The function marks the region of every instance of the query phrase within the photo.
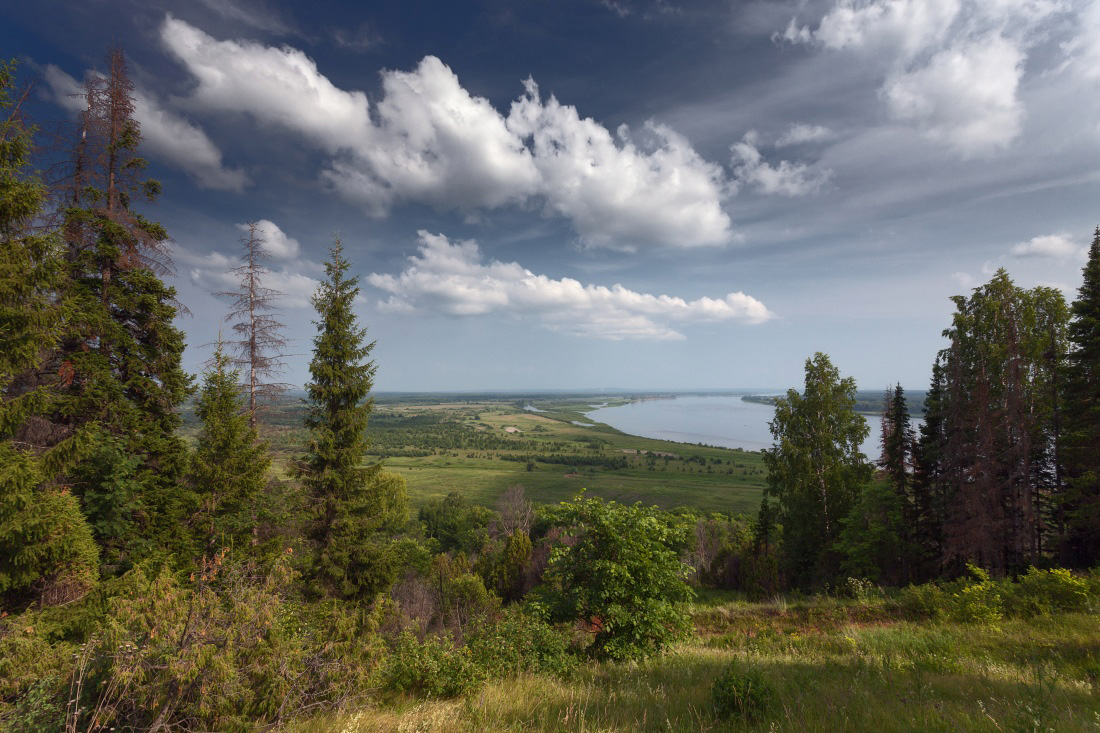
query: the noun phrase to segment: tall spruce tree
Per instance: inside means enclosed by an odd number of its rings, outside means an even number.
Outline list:
[[[313,506],[311,526],[308,535],[314,549],[313,582],[315,591],[328,596],[346,598],[368,595],[389,588],[396,576],[394,549],[384,534],[396,513],[406,513],[404,491],[394,491],[394,483],[383,473],[381,464],[363,465],[369,442],[365,432],[374,401],[369,397],[376,367],[368,358],[375,343],[366,341],[366,329],[359,326],[352,307],[359,290],[357,277],[347,277],[349,262],[344,258],[342,244],[336,239],[325,267],[326,276],[311,300],[318,315],[313,357],[310,366],[311,381],[306,385],[308,407],[305,420],[310,435],[299,473]]]
[[[914,580],[929,580],[940,575],[945,554],[944,529],[950,497],[950,485],[946,479],[944,455],[948,441],[946,430],[946,388],[942,358],[937,358],[933,365],[932,379],[925,398],[924,419],[914,449],[915,467],[912,484],[912,517],[911,536],[914,547]]]
[[[1083,274],[1083,282],[1072,305],[1072,319],[1068,328],[1070,347],[1066,360],[1064,381],[1063,440],[1061,456],[1068,485],[1069,534],[1068,541],[1070,562],[1080,567],[1092,567],[1100,560],[1100,226],[1095,230]]]
[[[66,427],[97,421],[103,430],[124,442],[123,452],[138,459],[136,478],[138,488],[133,514],[134,529],[119,549],[120,568],[136,556],[151,553],[189,558],[193,553],[186,525],[198,502],[183,480],[187,459],[185,444],[177,434],[179,407],[191,391],[190,377],[182,370],[183,333],[173,325],[178,309],[174,291],[159,278],[169,267],[166,230],[133,208],[138,200],[153,201],[160,185],[144,176],[145,163],[136,152],[142,135],[133,114],[133,91],[122,50],[116,47],[109,52],[107,75],[89,75],[72,180],[72,196],[63,223],[68,271],[65,304],[71,315],[52,363],[64,397],[53,419]],[[116,486],[88,475],[75,489],[101,497],[100,508],[109,511]]]
[[[839,571],[841,557],[836,545],[842,526],[863,488],[872,477],[873,468],[859,448],[869,431],[866,421],[854,411],[856,388],[853,378],[842,378],[825,354],[818,353],[806,362],[804,393],[789,389],[786,397],[777,401],[775,419],[769,424],[775,445],[764,453],[768,471],[768,493],[777,499],[780,522],[784,527],[783,550],[785,569],[794,584],[806,587],[828,581]]]
[[[69,601],[86,591],[96,579],[99,558],[90,530],[77,501],[60,479],[90,449],[88,432],[54,428],[44,417],[53,405],[53,386],[43,378],[43,361],[57,343],[67,313],[57,303],[64,282],[58,238],[49,234],[36,234],[30,227],[41,212],[45,188],[29,166],[34,131],[24,122],[21,104],[26,95],[15,87],[16,63],[0,63],[0,398],[0,596],[16,605],[33,595],[44,605]]]
[[[195,525],[200,548],[211,556],[223,547],[245,548],[251,540],[254,523],[252,506],[266,484],[267,474],[271,461],[267,444],[260,442],[257,432],[250,424],[249,415],[238,388],[239,372],[230,368],[230,361],[219,340],[210,368],[206,373],[196,405],[196,413],[202,423],[191,464],[190,481],[201,502]]]

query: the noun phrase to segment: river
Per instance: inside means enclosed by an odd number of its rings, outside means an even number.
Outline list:
[[[646,437],[688,443],[696,443],[748,450],[758,450],[772,447],[772,439],[768,424],[774,417],[773,406],[743,400],[737,395],[707,395],[639,400],[625,405],[601,408],[587,413],[587,417],[611,426],[626,433]],[[879,415],[865,415],[871,431],[861,450],[871,459],[877,459],[880,453],[881,428]]]

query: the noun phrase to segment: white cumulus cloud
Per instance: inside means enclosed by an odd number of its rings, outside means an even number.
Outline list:
[[[403,201],[423,202],[443,210],[475,211],[513,205],[540,205],[545,213],[567,217],[586,244],[630,249],[644,243],[682,247],[722,245],[731,239],[730,220],[722,209],[725,184],[722,168],[701,158],[686,139],[664,125],[647,123],[637,143],[623,127],[614,136],[602,125],[552,97],[544,103],[532,79],[505,117],[488,100],[471,94],[448,66],[434,56],[426,56],[413,71],[382,71],[382,94],[373,107],[364,93],[336,88],[304,53],[288,46],[276,48],[248,41],[221,41],[169,15],[161,27],[161,40],[198,81],[189,100],[202,109],[248,114],[262,123],[298,133],[331,155],[321,176],[339,195],[360,205],[372,215],[381,216]]]
[[[1026,110],[1018,95],[1030,49],[1047,38],[1043,24],[1054,16],[1070,12],[1074,4],[1065,0],[837,0],[814,28],[792,19],[785,32],[775,37],[794,43],[804,43],[835,51],[849,50],[884,69],[880,94],[892,118],[914,126],[930,139],[940,142],[962,157],[988,156],[1012,144],[1021,134]],[[1074,52],[1083,59],[1089,55],[1093,41],[1081,41]]]
[[[656,241],[685,247],[723,244],[730,238],[730,220],[720,206],[723,176],[721,168],[702,159],[685,139],[666,126],[648,123],[643,131],[650,144],[634,143],[626,126],[619,127],[616,140],[606,128],[590,118],[581,118],[575,107],[561,104],[553,95],[544,103],[533,80],[527,79],[524,96],[513,103],[508,119],[509,129],[531,144],[535,165],[540,175],[540,193],[545,197],[548,208],[572,219],[581,235],[592,244],[607,244],[619,239]]]
[[[297,239],[290,237],[275,223],[266,219],[260,219],[255,222],[257,235],[263,240],[263,246],[274,260],[296,260],[300,253],[300,244]],[[246,235],[250,229],[249,223],[239,223],[236,227]]]
[[[142,139],[141,152],[155,159],[178,168],[191,175],[201,187],[219,190],[242,191],[250,182],[243,170],[225,167],[222,154],[202,129],[159,104],[157,100],[140,89],[134,89],[134,117],[141,127]],[[74,112],[82,111],[86,105],[82,85],[72,77],[54,65],[48,65],[44,72],[44,78],[58,104]]]
[[[419,231],[419,254],[409,257],[406,269],[397,275],[373,273],[365,281],[390,295],[379,307],[396,312],[428,311],[460,316],[470,316],[494,313],[533,318],[547,328],[575,335],[615,340],[628,339],[668,340],[685,338],[676,328],[676,324],[724,321],[758,324],[775,316],[759,301],[739,291],[720,298],[704,297],[690,301],[675,296],[640,293],[617,284],[611,287],[583,284],[571,278],[554,279],[531,272],[517,263],[485,262],[475,241],[452,242],[445,236]]]
[[[1034,237],[1028,241],[1019,243],[1013,246],[1011,253],[1017,257],[1038,257],[1059,259],[1063,260],[1076,258],[1082,255],[1086,250],[1066,234],[1051,234]]]
[[[930,138],[944,141],[963,155],[985,154],[1007,145],[1019,135],[1024,107],[1016,96],[1025,56],[1019,47],[996,34],[963,46],[946,49],[935,54],[926,66],[896,76],[885,86],[884,95],[895,118],[919,123]]]
[[[752,186],[761,193],[794,197],[815,193],[827,183],[832,173],[828,170],[814,170],[806,164],[782,160],[777,166],[767,163],[757,146],[758,135],[753,131],[749,131],[741,141],[731,145],[731,157],[734,168],[734,178],[738,184]]]

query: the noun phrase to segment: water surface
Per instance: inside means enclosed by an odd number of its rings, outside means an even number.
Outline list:
[[[689,443],[696,443],[748,450],[759,450],[773,446],[768,423],[774,418],[774,406],[745,401],[738,395],[704,395],[640,400],[625,405],[602,408],[586,413],[591,419],[607,424],[626,433],[645,437]],[[866,419],[870,428],[869,436],[862,446],[863,451],[870,459],[877,459],[880,453],[881,428],[879,415],[866,415]]]

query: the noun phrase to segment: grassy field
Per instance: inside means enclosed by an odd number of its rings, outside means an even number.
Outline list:
[[[627,435],[583,416],[596,405],[626,403],[623,397],[565,398],[424,398],[404,397],[377,401],[369,426],[375,460],[381,460],[388,469],[406,477],[413,512],[426,502],[457,490],[474,502],[491,507],[507,486],[522,484],[529,499],[545,504],[569,499],[582,489],[595,496],[625,502],[639,501],[667,508],[686,506],[709,511],[755,513],[766,478],[761,453],[678,443]],[[301,426],[303,406],[298,400],[285,399],[264,417],[263,434],[276,452],[276,470],[285,476],[285,466],[299,454],[307,436]],[[192,416],[185,414],[185,434],[193,439],[198,427]],[[529,404],[541,412],[523,409]]]
[[[565,681],[531,676],[492,683],[476,694],[454,701],[397,700],[383,707],[312,720],[300,731],[623,731],[991,731],[1095,731],[1100,729],[1100,617],[1093,613],[1041,616],[1031,620],[1006,620],[995,626],[904,621],[879,601],[860,603],[821,598],[800,604],[719,602],[699,603],[695,610],[696,637],[666,655],[638,664],[587,664]],[[710,697],[713,680],[731,661],[760,670],[775,689],[767,711],[756,721],[719,721],[714,716]]]

